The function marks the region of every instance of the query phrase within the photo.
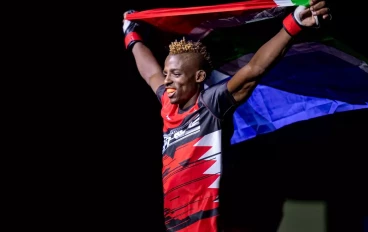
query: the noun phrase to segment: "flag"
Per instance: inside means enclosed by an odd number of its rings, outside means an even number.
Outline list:
[[[234,114],[234,132],[231,142],[235,144],[252,138],[258,135],[268,133],[293,123],[339,112],[368,108],[368,71],[367,58],[353,50],[322,30],[311,34],[316,35],[311,37],[302,37],[289,49],[284,58],[273,67],[262,79],[250,97],[244,104],[240,105]],[[207,47],[211,54],[215,69],[206,84],[207,86],[227,80],[249,61],[258,48],[276,34],[281,27],[282,19],[298,5],[306,5],[309,1],[301,0],[297,1],[283,0],[249,0],[243,2],[197,7],[156,9],[133,13],[128,15],[127,20],[143,20],[157,27],[161,30],[180,35],[184,35],[189,39],[202,41]]]
[[[205,6],[188,7],[178,8],[162,8],[147,10],[139,12],[135,12],[126,16],[126,19],[131,20],[143,20],[148,23],[160,28],[161,30],[179,34],[193,34],[193,28],[198,30],[199,25],[208,20],[219,19],[225,19],[231,17],[237,17],[244,16],[251,17],[255,14],[259,13],[261,10],[286,7],[290,6],[305,5],[309,4],[309,0],[248,0],[246,1],[238,2]],[[223,25],[212,25],[214,29],[218,26],[234,26],[234,20],[231,24]],[[239,23],[243,23],[244,18],[239,18]]]

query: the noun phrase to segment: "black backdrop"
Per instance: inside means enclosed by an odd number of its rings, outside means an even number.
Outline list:
[[[328,232],[341,231],[362,231],[362,215],[367,215],[367,191],[362,189],[366,179],[362,171],[366,168],[363,160],[367,153],[366,149],[368,125],[368,111],[355,111],[315,119],[307,124],[303,122],[288,126],[278,131],[250,140],[235,147],[239,152],[233,158],[234,163],[241,164],[243,168],[231,173],[242,179],[242,184],[257,189],[252,195],[260,207],[267,207],[267,198],[272,198],[272,194],[282,194],[289,198],[307,200],[320,199],[328,202]],[[123,48],[123,38],[121,36],[120,57],[121,68],[119,73],[121,82],[121,101],[120,109],[122,118],[120,122],[121,140],[121,205],[121,231],[163,231],[163,216],[161,193],[161,122],[159,105],[152,91],[138,74],[132,55]],[[346,3],[330,2],[333,13],[333,22],[330,26],[334,34],[353,48],[368,56],[366,43],[368,39],[363,30],[367,21],[364,17],[363,8],[356,6],[357,0],[353,0]],[[144,4],[142,0],[134,0],[127,6],[122,6],[120,21],[124,12],[129,9],[142,10],[161,7],[172,7],[214,4],[214,1],[157,1]],[[132,226],[138,229],[131,230]],[[216,0],[220,3],[227,2]]]

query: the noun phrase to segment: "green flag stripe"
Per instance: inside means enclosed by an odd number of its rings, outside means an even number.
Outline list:
[[[291,0],[293,4],[297,5],[301,5],[305,6],[309,5],[309,0]]]

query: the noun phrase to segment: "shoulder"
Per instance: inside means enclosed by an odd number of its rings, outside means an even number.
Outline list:
[[[166,89],[164,84],[161,85],[157,88],[156,93],[155,93],[157,97],[161,104],[164,102],[165,94],[166,96],[165,92],[166,94],[165,89]]]
[[[219,100],[219,98],[225,98],[236,103],[236,102],[232,95],[228,90],[227,86],[228,80],[221,82],[213,85],[209,87],[201,92],[200,97],[202,100],[206,102],[211,101],[215,101],[215,102]]]
[[[232,95],[228,90],[227,88],[227,84],[228,80],[221,82],[210,87],[202,91],[200,95],[200,100],[204,106],[208,108],[214,115],[219,118],[223,118],[224,116],[230,112],[232,112],[231,109],[235,109],[237,105],[237,103]]]

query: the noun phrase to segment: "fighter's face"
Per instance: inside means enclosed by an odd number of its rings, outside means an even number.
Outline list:
[[[172,104],[178,104],[182,107],[186,107],[187,102],[191,100],[199,91],[201,82],[203,82],[205,78],[205,72],[199,69],[199,62],[197,54],[187,53],[182,54],[170,55],[165,59],[165,66],[163,72],[165,76],[165,83],[168,94],[169,99]]]

